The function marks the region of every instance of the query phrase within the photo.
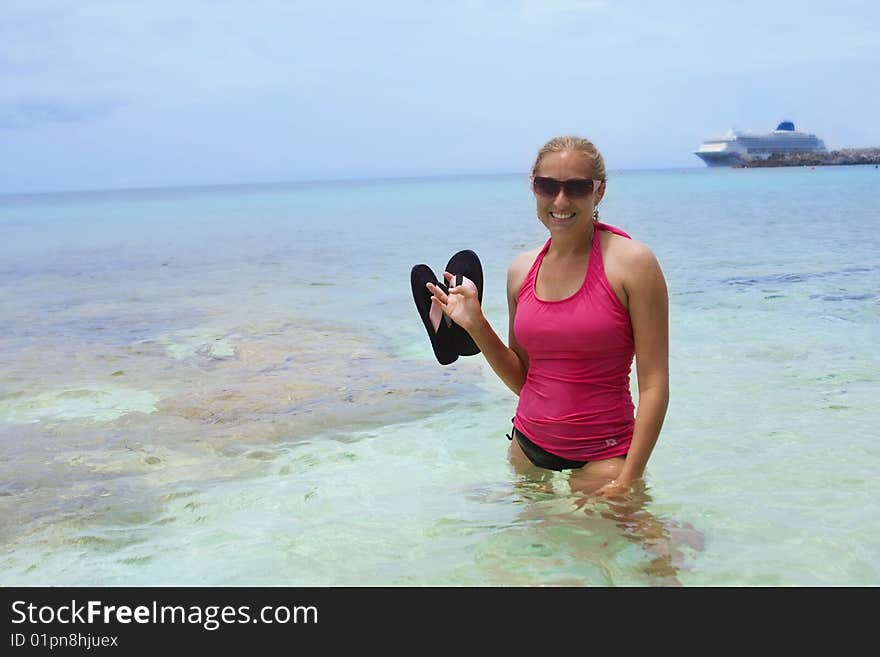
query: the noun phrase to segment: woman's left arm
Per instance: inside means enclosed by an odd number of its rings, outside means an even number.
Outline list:
[[[624,283],[635,343],[635,357],[639,397],[631,446],[617,479],[598,491],[605,496],[627,491],[634,481],[641,478],[660,433],[667,409],[669,397],[668,338],[668,292],[664,277],[656,257],[646,246],[632,242],[627,250]]]

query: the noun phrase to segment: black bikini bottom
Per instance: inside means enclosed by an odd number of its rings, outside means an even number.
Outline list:
[[[547,451],[534,443],[520,431],[514,427],[512,432],[522,450],[531,462],[535,465],[542,468],[558,471],[569,469],[576,469],[584,466],[589,461],[577,461],[566,459]],[[507,435],[508,440],[512,440],[511,436]]]

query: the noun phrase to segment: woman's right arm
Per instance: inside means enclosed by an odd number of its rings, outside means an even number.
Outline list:
[[[517,343],[514,333],[514,322],[516,311],[516,300],[525,277],[537,253],[524,253],[513,260],[508,270],[507,285],[507,293],[509,316],[509,346],[505,345],[486,319],[477,301],[475,291],[467,290],[464,286],[450,287],[448,296],[433,286],[428,287],[442,308],[451,319],[468,332],[498,377],[518,396],[524,384],[528,367],[528,358],[524,349]]]

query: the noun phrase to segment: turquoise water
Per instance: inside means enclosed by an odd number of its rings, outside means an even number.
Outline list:
[[[798,169],[626,171],[611,175],[601,218],[652,246],[670,288],[671,404],[640,495],[624,503],[599,503],[573,494],[563,473],[540,480],[515,473],[506,461],[506,432],[517,401],[477,355],[443,368],[436,363],[411,299],[408,270],[421,261],[438,271],[456,250],[472,248],[485,268],[484,310],[498,333],[506,335],[505,271],[512,256],[545,240],[524,176],[509,176],[0,197],[0,585],[16,585],[829,585],[880,585],[878,379],[880,327],[880,173],[871,166]]]

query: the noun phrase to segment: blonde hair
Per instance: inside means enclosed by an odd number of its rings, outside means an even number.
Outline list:
[[[606,174],[604,160],[601,154],[593,143],[586,139],[575,136],[558,136],[548,141],[539,151],[530,174],[534,176],[543,157],[549,153],[571,150],[579,152],[585,155],[591,163],[591,177],[596,180],[606,180]]]

